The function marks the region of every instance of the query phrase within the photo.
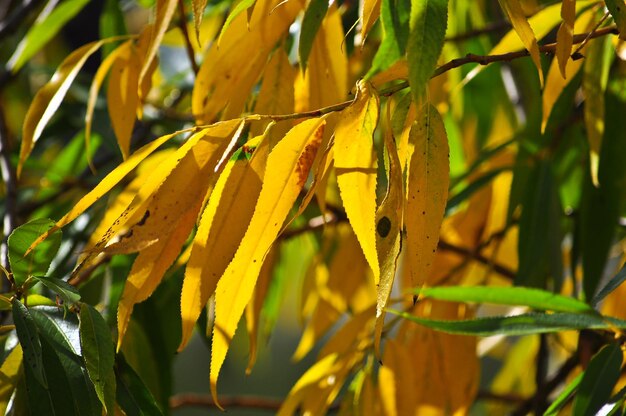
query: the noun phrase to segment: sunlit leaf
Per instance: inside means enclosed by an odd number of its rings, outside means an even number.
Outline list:
[[[380,15],[381,11],[381,0],[361,0],[360,15],[362,20],[361,35],[361,44],[363,45],[368,34],[378,19]]]
[[[0,369],[0,379],[2,379],[2,384],[0,384],[0,413],[5,414],[9,402],[18,383],[23,360],[23,356],[22,347],[18,344],[9,354],[4,360]]]
[[[156,16],[154,24],[149,28],[150,36],[148,36],[149,42],[145,50],[145,55],[141,64],[138,76],[138,85],[142,85],[144,79],[149,73],[162,39],[172,19],[177,6],[178,0],[157,0],[156,5]]]
[[[422,297],[448,301],[463,302],[490,303],[491,304],[526,306],[540,310],[548,310],[558,312],[585,313],[594,313],[593,308],[587,304],[571,297],[567,297],[543,290],[524,287],[499,287],[477,286],[450,286],[448,287],[431,287],[418,289],[414,292]]]
[[[335,129],[334,162],[341,196],[349,221],[358,239],[367,260],[374,274],[375,281],[378,285],[380,274],[380,269],[376,249],[376,175],[377,161],[373,141],[373,135],[378,123],[379,99],[372,87],[365,83],[361,83],[354,103],[340,114],[340,119]]]
[[[205,9],[208,1],[206,0],[192,0],[192,6],[196,36],[199,44],[200,44],[200,30],[204,14]]]
[[[26,115],[23,126],[22,139],[19,162],[17,168],[17,174],[20,175],[24,163],[30,154],[35,144],[41,136],[44,128],[48,123],[59,107],[62,101],[78,73],[89,57],[95,53],[100,47],[106,43],[117,39],[114,38],[90,43],[83,46],[72,52],[61,64],[49,82],[40,89],[34,97]]]
[[[50,2],[42,11],[37,20],[17,47],[8,62],[8,67],[15,73],[52,39],[63,27],[68,22],[88,4],[90,0],[67,0],[58,5],[54,2]]]
[[[538,43],[532,28],[527,19],[522,8],[519,0],[498,0],[503,10],[513,26],[524,46],[529,52],[534,64],[537,68],[539,76],[540,84],[543,85],[543,72],[541,66]]]
[[[576,15],[576,0],[564,0],[562,4],[561,15],[563,21],[557,33],[556,58],[558,62],[560,71],[563,77],[566,78],[566,68],[571,54],[571,50],[573,43],[574,27],[574,23]]]
[[[447,137],[441,116],[432,105],[424,105],[419,112],[417,118],[411,128],[409,141],[414,147],[409,163],[407,192],[404,222],[406,226],[406,257],[410,273],[411,283],[413,287],[419,286],[426,282],[434,260],[439,238],[439,233],[445,210],[447,199],[449,180],[449,151]]]
[[[210,375],[211,388],[214,401],[217,403],[217,379],[231,341],[246,305],[250,299],[266,254],[281,228],[291,207],[295,201],[308,176],[310,168],[322,138],[325,121],[321,119],[310,119],[295,126],[274,148],[268,157],[262,188],[248,229],[232,261],[217,285],[215,304],[215,321],[213,335]]]

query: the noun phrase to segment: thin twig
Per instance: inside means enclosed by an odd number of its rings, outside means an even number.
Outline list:
[[[482,28],[472,30],[462,33],[448,37],[446,37],[445,41],[450,42],[459,42],[474,38],[480,36],[496,32],[501,32],[509,29],[513,26],[507,21],[501,20],[503,21],[496,22],[489,24]]]
[[[608,17],[611,14],[607,11],[603,16],[588,34],[585,38],[579,45],[575,51],[570,55],[573,56],[577,56],[582,49],[587,43],[591,38],[591,35],[596,32]]]
[[[441,238],[437,247],[441,250],[450,251],[473,259],[490,267],[492,270],[505,277],[512,280],[515,278],[516,274],[514,271],[503,265],[494,262],[477,251],[473,251],[469,249],[452,244],[442,239]]]
[[[514,394],[508,394],[504,393],[504,394],[487,391],[478,391],[476,398],[477,400],[492,401],[514,404],[521,403],[528,399],[521,396]]]
[[[192,68],[195,74],[197,74],[199,70],[198,64],[195,59],[195,53],[190,40],[189,34],[187,28],[187,16],[183,0],[178,0],[178,6],[179,16],[178,25],[181,31],[183,36],[188,57]]]
[[[246,408],[271,412],[275,412],[279,410],[283,404],[283,400],[256,396],[223,396],[219,398],[219,404],[225,408]],[[175,395],[170,398],[170,409],[178,409],[186,407],[218,408],[210,395],[193,393],[184,393]],[[339,404],[333,404],[328,408],[328,412],[336,412],[339,408]]]

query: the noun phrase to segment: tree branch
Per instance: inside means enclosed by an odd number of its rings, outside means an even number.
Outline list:
[[[248,396],[238,396],[236,397],[220,397],[219,401],[222,406],[226,408],[250,408],[275,412],[280,409],[283,400],[262,397]],[[188,407],[218,408],[209,395],[189,393],[174,395],[170,399],[170,409],[176,409]]]
[[[187,16],[183,0],[178,0],[178,11],[179,15],[178,26],[182,33],[184,39],[186,51],[193,71],[196,75],[198,73],[199,69],[198,65],[195,59],[195,54],[192,46],[190,40],[189,34],[187,28]]]

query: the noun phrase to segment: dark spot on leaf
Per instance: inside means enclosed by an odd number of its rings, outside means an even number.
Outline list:
[[[376,230],[377,228],[377,233],[383,238],[390,234],[389,233],[391,229],[391,222],[389,218],[385,216],[384,216],[378,221],[377,225]]]
[[[143,216],[137,224],[137,225],[141,226],[144,225],[147,220],[150,216],[150,211],[148,210],[147,209]]]

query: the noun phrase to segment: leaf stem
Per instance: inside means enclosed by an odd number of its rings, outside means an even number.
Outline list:
[[[180,29],[184,38],[186,51],[192,68],[195,74],[197,74],[199,70],[198,64],[195,59],[195,53],[190,40],[189,34],[187,28],[187,16],[183,0],[178,0],[178,9],[179,15],[178,26]]]

